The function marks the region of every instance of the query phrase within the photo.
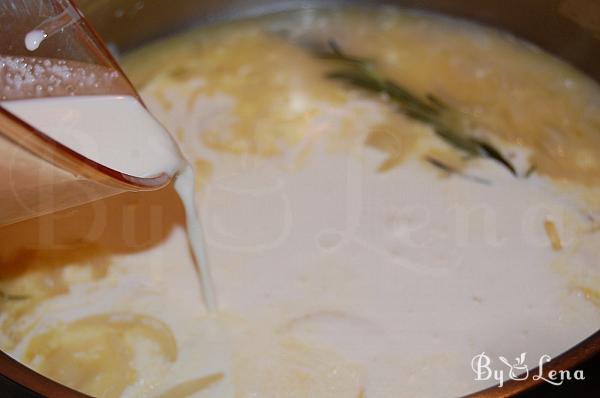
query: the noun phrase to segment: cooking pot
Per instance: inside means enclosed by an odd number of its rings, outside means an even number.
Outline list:
[[[194,25],[291,9],[351,4],[364,5],[382,3],[417,9],[429,10],[478,22],[508,31],[539,46],[553,54],[568,61],[596,80],[600,82],[600,3],[596,0],[524,0],[509,2],[502,0],[435,0],[359,1],[337,0],[327,1],[295,0],[168,0],[78,0],[78,4],[102,38],[120,51],[125,52],[162,36],[189,28]],[[86,396],[45,378],[0,352],[0,390],[3,397],[84,397]],[[572,369],[585,366],[596,372],[600,366],[600,330],[593,335],[544,366],[545,375],[551,370]],[[530,378],[524,381],[509,381],[502,388],[492,387],[471,395],[479,397],[502,397],[529,394],[544,396],[544,392],[539,390],[542,381]],[[588,379],[599,375],[587,374]],[[537,369],[530,374],[538,374]]]

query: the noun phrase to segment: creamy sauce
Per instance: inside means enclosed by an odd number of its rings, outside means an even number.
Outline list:
[[[110,397],[153,396],[319,398],[378,398],[460,396],[494,384],[474,380],[470,359],[481,352],[513,358],[527,351],[526,364],[533,368],[542,354],[558,355],[600,328],[598,252],[600,245],[600,204],[594,199],[598,148],[596,131],[600,91],[593,82],[545,54],[492,31],[444,19],[383,9],[371,11],[307,11],[205,28],[148,47],[129,57],[124,64],[152,113],[172,132],[197,175],[196,203],[203,225],[219,306],[213,314],[197,303],[211,290],[199,290],[192,260],[202,261],[204,252],[188,253],[183,222],[196,233],[190,171],[183,171],[174,183],[188,210],[179,211],[177,191],[122,196],[0,230],[2,266],[20,264],[23,246],[64,247],[57,261],[50,252],[36,251],[34,272],[0,275],[0,289],[12,294],[34,294],[46,277],[57,284],[44,299],[1,302],[2,347],[34,367],[50,363],[65,353],[44,351],[38,342],[64,340],[73,352],[103,340],[87,330],[87,319],[102,319],[103,328],[113,329],[108,313],[127,314],[159,320],[174,336],[178,349],[176,358],[162,355],[157,338],[118,362],[124,376],[115,382],[122,391],[105,393]],[[386,74],[421,93],[432,93],[475,118],[484,127],[478,132],[503,150],[520,171],[535,162],[539,169],[528,178],[515,178],[489,159],[466,160],[432,134],[430,127],[402,116],[385,100],[325,78],[331,67],[305,49],[306,42],[334,38],[349,52],[374,58]],[[107,385],[77,382],[80,368],[110,379],[115,375],[110,365],[103,369],[84,355],[81,368],[69,365],[69,373],[52,376],[94,396],[106,392]],[[82,251],[82,240],[104,248],[110,259],[106,272],[92,278],[87,258],[67,256]],[[461,174],[444,171],[423,160],[432,156],[460,170]],[[133,341],[144,341],[134,323],[118,324]],[[141,242],[129,230],[150,231],[155,226],[155,232]],[[200,271],[202,283],[211,283]]]

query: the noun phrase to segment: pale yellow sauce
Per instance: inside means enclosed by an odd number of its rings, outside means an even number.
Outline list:
[[[0,287],[14,295],[22,295],[24,299],[14,300],[0,300],[0,311],[5,314],[0,323],[2,346],[6,349],[15,347],[22,339],[37,323],[39,317],[36,312],[44,301],[68,293],[71,284],[98,281],[106,276],[110,264],[110,260],[107,253],[100,249],[91,245],[83,244],[75,244],[67,250],[61,249],[35,251],[30,249],[20,250],[11,257],[0,262]]]
[[[122,313],[96,315],[80,319],[64,325],[60,325],[35,336],[29,343],[25,353],[24,360],[32,365],[39,372],[70,387],[84,391],[93,396],[110,398],[120,397],[125,388],[137,380],[137,371],[131,366],[134,356],[134,345],[141,339],[146,339],[157,346],[161,355],[171,363],[177,359],[177,344],[169,327],[159,320],[142,315]]]
[[[600,92],[596,84],[567,65],[500,33],[462,24],[418,15],[385,11],[359,12],[349,10],[326,13],[302,27],[302,13],[255,21],[237,22],[204,28],[141,49],[124,60],[124,67],[156,116],[169,128],[195,168],[203,201],[220,188],[225,199],[246,194],[246,175],[260,168],[261,161],[292,157],[281,169],[300,172],[321,143],[331,155],[356,151],[357,158],[365,155],[358,148],[376,149],[381,159],[374,169],[375,179],[398,172],[412,160],[430,156],[467,173],[490,172],[484,160],[465,160],[463,155],[433,136],[430,127],[401,115],[385,100],[324,77],[334,66],[317,58],[301,42],[335,38],[347,52],[376,59],[378,67],[388,76],[422,95],[432,93],[469,117],[481,128],[477,132],[501,148],[512,159],[525,152],[519,171],[535,166],[534,178],[562,192],[560,182],[572,184],[591,196],[600,179]],[[59,225],[54,242],[67,242],[62,251],[21,251],[22,255],[1,253],[0,288],[7,293],[30,295],[29,299],[1,301],[1,347],[53,379],[93,395],[116,397],[123,394],[165,397],[211,396],[212,388],[224,387],[233,397],[378,398],[372,389],[396,397],[436,365],[445,370],[451,354],[427,354],[402,368],[397,364],[404,352],[386,352],[380,369],[399,371],[389,382],[389,392],[372,381],[380,375],[369,374],[359,360],[350,359],[328,346],[301,339],[295,334],[335,324],[342,336],[346,330],[370,336],[356,350],[384,341],[385,333],[362,318],[324,306],[304,308],[302,300],[272,301],[273,319],[256,309],[261,316],[249,321],[228,316],[227,311],[241,305],[236,298],[252,292],[255,301],[272,292],[262,287],[271,277],[260,273],[288,266],[289,257],[277,262],[273,268],[245,269],[256,243],[228,253],[215,239],[213,247],[226,252],[217,266],[218,282],[223,280],[224,312],[216,317],[233,358],[229,365],[207,370],[214,357],[200,355],[182,359],[191,337],[210,329],[205,314],[196,314],[184,327],[169,317],[182,308],[201,308],[199,293],[160,285],[176,268],[183,275],[179,281],[190,279],[177,267],[188,260],[186,247],[172,237],[172,228],[184,219],[171,190],[142,196],[125,196],[88,206],[72,216],[62,213],[63,221],[49,217],[0,231],[0,238],[9,242],[21,234],[32,247],[30,231],[40,232],[40,225]],[[560,257],[556,272],[544,263],[544,272],[558,274],[583,297],[568,302],[592,314],[585,301],[598,305],[598,274],[569,267],[580,242],[599,232],[577,225],[564,233],[551,221],[535,224],[549,246],[543,249]],[[45,303],[59,307],[81,286],[99,286],[103,294],[127,275],[127,265],[137,269],[138,282],[150,286],[137,303],[123,298],[106,308],[69,321],[43,323]],[[317,283],[308,275],[285,281],[291,290],[310,284],[314,296],[332,290],[341,297],[357,297],[361,268],[343,268],[353,259],[322,256]],[[148,340],[163,368],[190,372],[179,379],[172,375],[164,383],[161,367],[155,380],[140,388],[142,368],[137,342]],[[306,250],[314,250],[315,242],[334,248],[341,238],[319,235]],[[488,303],[486,286],[475,292],[465,292],[478,306]],[[469,195],[469,188],[446,189],[449,200],[459,202]],[[453,176],[428,167],[426,173],[436,173],[435,184],[454,183]],[[229,284],[249,274],[253,277],[251,286]],[[171,307],[158,310],[146,303],[161,302],[160,294]],[[101,241],[101,248],[76,240],[84,233],[90,242]],[[85,226],[98,218],[102,220],[92,234]],[[453,389],[466,394],[477,387],[457,385]],[[124,259],[130,254],[140,258],[132,266]],[[228,202],[221,201],[210,210],[227,209]],[[260,190],[247,196],[249,202],[264,193]],[[12,242],[1,249],[8,252],[19,245]],[[281,28],[292,27],[292,40]],[[263,191],[278,193],[276,184]],[[231,176],[241,176],[241,181],[231,183]],[[401,326],[411,329],[410,319]],[[398,326],[390,335],[404,331]],[[381,259],[372,253],[373,264]]]

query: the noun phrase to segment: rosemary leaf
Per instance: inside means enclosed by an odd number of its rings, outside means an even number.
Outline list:
[[[511,171],[514,176],[517,176],[517,172],[510,162],[505,158],[503,156],[499,151],[489,144],[483,141],[473,139],[479,146],[486,156],[497,161],[502,164]]]
[[[527,170],[524,175],[525,178],[529,178],[536,170],[536,167],[533,163]]]
[[[428,163],[446,173],[450,175],[456,175],[463,178],[480,184],[487,185],[491,185],[491,182],[489,180],[476,176],[468,174],[463,173],[453,167],[448,165],[437,159],[426,155],[425,159]]]
[[[28,299],[29,297],[28,295],[10,294],[0,290],[0,300],[12,301],[16,301]]]
[[[384,84],[384,90],[391,98],[401,102],[406,106],[417,108],[426,113],[430,113],[432,115],[437,115],[440,113],[440,109],[436,108],[434,104],[431,105],[415,96],[405,89],[401,87],[397,84],[387,79]]]
[[[323,46],[313,42],[311,43],[305,43],[312,52],[316,54],[319,58],[340,61],[342,61],[359,66],[363,68],[367,69],[372,67],[372,62],[370,59],[351,56],[343,52],[337,42],[333,40],[329,40],[325,49],[321,48]]]
[[[333,79],[344,81],[358,87],[377,92],[385,92],[384,88],[379,81],[373,79],[369,76],[364,74],[359,71],[349,70],[339,70],[339,71],[328,73],[327,76],[328,78]]]
[[[425,160],[433,166],[449,174],[454,174],[458,171],[456,169],[450,166],[435,158],[428,156],[426,158],[425,156]]]
[[[449,109],[449,107],[441,100],[432,94],[427,94],[426,97],[427,100],[433,105],[440,109]]]
[[[480,151],[479,146],[476,141],[458,134],[446,125],[437,123],[433,125],[434,129],[434,132],[441,138],[449,144],[473,157],[481,155]]]

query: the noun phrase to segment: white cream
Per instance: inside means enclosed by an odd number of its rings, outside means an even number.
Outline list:
[[[64,9],[62,13],[47,18],[32,30],[26,34],[24,41],[26,48],[30,51],[35,51],[46,38],[63,31],[66,28],[80,20],[80,13],[67,2],[65,6],[63,3]]]
[[[36,29],[37,30],[33,30],[26,34],[25,39],[25,44],[26,48],[30,51],[34,51],[38,49],[43,40],[48,36],[45,31]]]
[[[217,310],[216,296],[213,287],[209,268],[205,251],[205,245],[202,227],[196,208],[195,199],[195,176],[193,168],[188,163],[175,178],[174,186],[185,209],[187,228],[187,235],[195,260],[196,267],[199,274],[205,305],[209,311],[213,312]]]
[[[133,177],[146,178],[158,176],[164,173],[172,175],[180,168],[182,162],[176,145],[170,136],[164,129],[135,98],[127,96],[72,96],[8,101],[1,102],[0,105],[49,137],[81,155],[95,162],[114,170]]]

